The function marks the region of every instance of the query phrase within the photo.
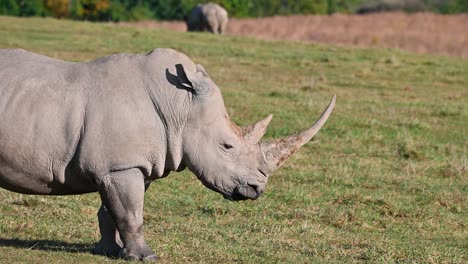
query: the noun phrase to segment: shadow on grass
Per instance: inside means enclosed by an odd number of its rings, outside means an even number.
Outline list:
[[[35,250],[54,251],[76,253],[91,253],[93,248],[94,244],[73,243],[69,243],[60,241],[50,240],[32,240],[10,239],[4,239],[0,238],[0,247],[11,247]]]

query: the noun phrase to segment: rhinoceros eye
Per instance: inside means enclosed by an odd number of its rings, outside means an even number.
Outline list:
[[[234,147],[232,145],[227,143],[224,143],[222,144],[223,148],[227,149],[231,149]]]

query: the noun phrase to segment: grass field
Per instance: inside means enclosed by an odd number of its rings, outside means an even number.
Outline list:
[[[234,203],[203,187],[190,172],[176,173],[153,184],[147,193],[145,204],[145,230],[147,241],[160,257],[160,263],[341,263],[345,262],[398,263],[468,263],[468,169],[467,158],[468,134],[468,61],[441,57],[414,55],[396,50],[359,49],[281,42],[271,42],[235,37],[194,34],[49,19],[25,19],[0,17],[0,48],[19,47],[64,60],[83,61],[118,52],[143,53],[157,47],[170,47],[185,53],[198,63],[203,64],[216,83],[221,87],[228,111],[235,121],[243,125],[273,113],[274,117],[267,134],[267,138],[287,135],[305,128],[315,120],[333,95],[338,95],[334,113],[314,141],[308,144],[271,177],[266,193],[257,201]],[[100,202],[97,194],[58,197],[28,196],[0,190],[0,263],[89,263],[114,261],[89,253],[98,238],[97,211]]]

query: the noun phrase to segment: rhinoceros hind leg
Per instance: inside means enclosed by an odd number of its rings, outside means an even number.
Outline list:
[[[143,233],[143,211],[145,187],[144,177],[139,169],[129,169],[129,170],[113,172],[102,177],[99,190],[103,204],[104,204],[118,229],[123,246],[119,253],[119,257],[129,260],[156,260],[156,256],[146,244]]]
[[[94,254],[104,255],[113,257],[117,257],[123,246],[123,244],[121,241],[119,233],[114,223],[114,222],[107,209],[102,204],[98,212],[99,227],[101,235],[101,239],[95,246],[93,250]]]

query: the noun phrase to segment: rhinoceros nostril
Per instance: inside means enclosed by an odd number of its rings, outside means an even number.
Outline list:
[[[257,170],[265,177],[269,177],[260,169]]]

